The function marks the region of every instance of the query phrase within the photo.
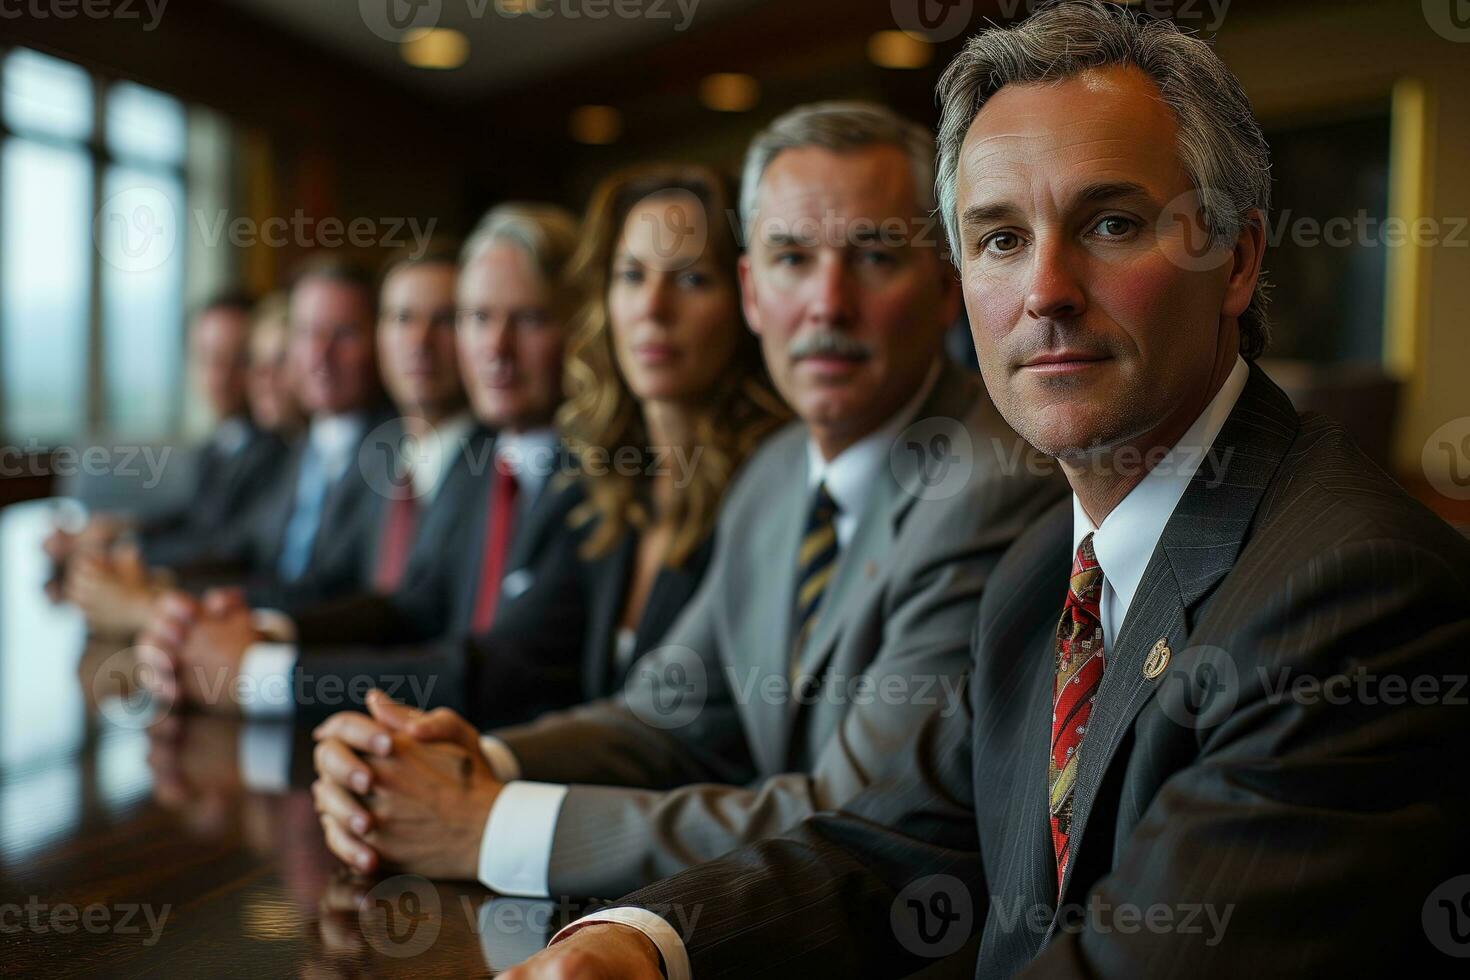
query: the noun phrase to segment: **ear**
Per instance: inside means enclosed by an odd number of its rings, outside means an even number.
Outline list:
[[[1233,248],[1222,309],[1223,315],[1239,318],[1250,305],[1260,275],[1265,247],[1265,216],[1259,209],[1252,209],[1245,217]]]
[[[746,322],[751,332],[759,336],[761,332],[755,280],[749,255],[742,255],[739,259],[737,265],[742,307]]]

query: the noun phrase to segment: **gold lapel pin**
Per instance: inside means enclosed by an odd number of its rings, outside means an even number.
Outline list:
[[[1160,637],[1150,650],[1143,667],[1143,676],[1147,679],[1152,680],[1157,678],[1165,671],[1171,656],[1171,651],[1164,637]]]

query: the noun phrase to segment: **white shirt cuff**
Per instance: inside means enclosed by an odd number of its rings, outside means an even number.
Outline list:
[[[618,924],[636,929],[644,935],[654,944],[662,958],[666,980],[692,980],[691,968],[684,943],[674,928],[663,918],[648,910],[635,907],[616,907],[593,913],[567,925],[556,934],[548,945],[554,945],[577,930],[596,923]]]
[[[518,761],[511,750],[502,740],[491,735],[481,735],[479,740],[482,753],[496,778],[499,782],[506,783],[519,780],[522,774]]]
[[[248,647],[242,659],[237,680],[236,693],[243,715],[248,719],[289,718],[294,714],[294,697],[292,687],[292,677],[298,657],[298,650],[293,644],[257,642]]]
[[[254,609],[252,613],[252,622],[256,629],[270,640],[281,643],[295,643],[298,638],[297,628],[293,620],[283,612],[271,609]]]
[[[242,725],[238,745],[238,767],[243,785],[248,791],[277,794],[284,793],[290,788],[290,773],[293,749],[292,727],[284,724],[256,724],[248,722]]]
[[[539,898],[549,898],[549,867],[557,819],[567,791],[567,786],[520,781],[505,784],[487,819],[479,854],[478,877],[482,884],[500,894]]]

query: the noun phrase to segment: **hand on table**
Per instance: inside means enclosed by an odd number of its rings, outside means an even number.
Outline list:
[[[256,627],[250,610],[232,594],[212,594],[202,601],[177,591],[163,594],[154,604],[152,617],[139,639],[140,658],[149,665],[155,694],[223,713],[239,713],[236,689],[241,664],[249,647],[264,638]]]
[[[660,957],[654,944],[638,930],[618,924],[595,923],[578,929],[530,959],[500,975],[500,980],[664,980]]]

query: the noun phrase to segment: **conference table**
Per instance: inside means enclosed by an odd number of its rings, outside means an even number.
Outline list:
[[[263,723],[189,713],[152,703],[136,684],[137,669],[128,639],[90,637],[77,611],[48,595],[49,562],[40,549],[57,504],[43,500],[0,509],[0,975],[251,977],[487,976],[515,964],[538,949],[576,910],[562,903],[499,897],[471,883],[433,883],[413,875],[358,876],[347,872],[325,848],[306,782],[309,766],[296,765],[294,778],[268,779],[253,773],[263,755],[309,753],[309,736],[284,722]]]

